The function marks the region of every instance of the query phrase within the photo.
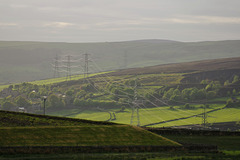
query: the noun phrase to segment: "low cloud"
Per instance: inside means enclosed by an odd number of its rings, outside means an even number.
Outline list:
[[[226,17],[210,16],[183,16],[179,17],[166,19],[163,21],[168,22],[174,23],[191,24],[240,24],[240,17]]]
[[[70,26],[74,26],[74,24],[73,23],[63,22],[50,22],[45,24],[44,23],[44,27],[48,27],[61,28],[69,27]]]
[[[18,24],[14,23],[0,23],[0,27],[5,27],[18,26]]]

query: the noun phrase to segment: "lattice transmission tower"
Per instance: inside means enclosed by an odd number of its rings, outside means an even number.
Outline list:
[[[202,125],[205,129],[207,126],[207,122],[208,124],[207,120],[208,116],[206,110],[206,105],[204,105],[202,116]]]
[[[137,94],[137,77],[135,81],[134,92],[134,98],[132,104],[132,110],[131,119],[130,123],[131,125],[140,126],[140,122],[139,109],[139,105],[140,105]]]
[[[89,70],[88,62],[92,61],[89,59],[89,55],[91,54],[86,53],[82,55],[84,55],[84,79],[87,78],[88,78]]]
[[[66,80],[71,80],[71,57],[73,56],[70,55],[65,56],[67,57],[67,61],[66,70]]]

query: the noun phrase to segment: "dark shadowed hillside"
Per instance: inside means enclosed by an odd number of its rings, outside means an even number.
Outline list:
[[[159,65],[141,68],[134,68],[123,70],[118,72],[112,73],[110,73],[114,75],[116,74],[120,75],[131,74],[151,74],[170,73],[184,73],[196,71],[208,71],[221,70],[240,69],[240,57],[234,57],[234,58],[214,59],[209,60],[197,61],[181,63],[175,63]]]

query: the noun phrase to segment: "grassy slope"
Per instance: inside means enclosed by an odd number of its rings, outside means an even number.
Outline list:
[[[119,125],[110,123],[102,122],[98,122],[75,119],[61,118],[59,117],[43,116],[27,114],[1,111],[0,114],[1,121],[0,130],[0,146],[78,146],[89,146],[118,145],[171,145],[169,146],[179,145],[179,144],[165,138],[149,132],[140,128],[127,125]]]
[[[50,126],[38,127],[14,127],[0,128],[0,137],[2,137],[0,141],[0,146],[44,146],[101,146],[112,145],[160,145],[179,145],[174,142],[157,135],[148,132],[142,129],[133,127],[132,126],[116,125],[111,126],[105,125],[95,125],[93,126],[76,126],[54,127]]]
[[[59,78],[55,78],[43,80],[33,81],[29,83],[40,85],[44,85],[58,83],[66,81],[66,77],[61,77]],[[76,80],[83,79],[84,77],[84,75],[82,74],[80,75],[75,75],[71,77],[71,80]],[[111,72],[110,71],[108,72],[103,72],[91,74],[88,75],[88,77],[90,77],[103,74],[107,73]]]
[[[28,82],[30,83],[40,85],[44,85],[53,84],[57,83],[66,82],[66,77],[61,77],[57,78],[53,78],[41,80],[34,81]],[[75,75],[71,77],[71,80],[76,80],[83,79],[84,77],[84,75],[82,74],[78,75]],[[87,76],[90,77],[103,74],[112,72],[113,71],[109,71],[107,72],[102,72],[90,74]],[[1,85],[0,83],[0,91],[5,88],[9,87],[9,85]],[[14,85],[16,84],[11,84]]]

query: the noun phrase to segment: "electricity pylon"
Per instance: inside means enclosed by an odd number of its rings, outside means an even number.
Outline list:
[[[70,55],[65,56],[67,57],[67,64],[66,68],[67,66],[67,71],[66,80],[69,80],[67,79],[71,80],[71,57],[73,56]]]
[[[207,122],[207,116],[206,109],[206,105],[204,105],[202,117],[202,125],[205,129],[206,128]]]
[[[86,53],[82,55],[84,55],[84,79],[87,78],[88,78],[88,73],[89,75],[88,70],[88,62],[90,61],[88,57],[90,54]]]
[[[139,103],[137,97],[137,79],[135,80],[134,95],[134,99],[132,103],[132,111],[130,124],[133,125],[140,126],[140,122],[139,109]]]

